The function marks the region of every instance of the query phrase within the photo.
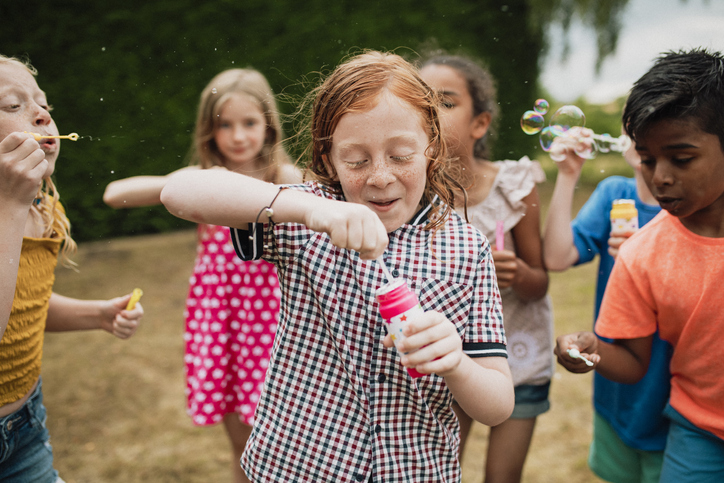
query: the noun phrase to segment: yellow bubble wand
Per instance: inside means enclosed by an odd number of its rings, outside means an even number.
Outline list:
[[[25,131],[25,133],[32,134],[36,141],[40,141],[42,139],[66,139],[76,141],[79,139],[79,135],[76,133],[72,133],[68,135],[49,136],[45,135],[46,136],[36,133]]]
[[[136,303],[140,300],[142,295],[143,295],[143,291],[139,288],[135,288],[132,293],[131,297],[126,307],[126,310],[131,310],[135,308]]]

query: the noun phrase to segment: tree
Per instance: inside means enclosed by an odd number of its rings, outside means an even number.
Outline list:
[[[539,62],[546,45],[545,33],[551,22],[566,22],[578,14],[598,31],[600,59],[615,48],[619,14],[628,0],[510,0],[504,4],[493,0],[407,0],[354,2],[349,0],[273,0],[209,0],[200,3],[189,0],[124,1],[121,7],[103,2],[31,0],[27,2],[4,2],[0,9],[2,54],[28,57],[39,71],[38,82],[57,109],[53,114],[62,133],[77,132],[83,137],[76,143],[64,141],[56,172],[57,182],[78,241],[179,228],[190,225],[169,215],[162,207],[114,211],[104,205],[101,199],[106,184],[114,179],[141,174],[163,174],[185,165],[200,91],[215,74],[226,68],[252,66],[265,73],[276,93],[282,92],[291,100],[305,94],[317,79],[315,73],[331,70],[345,56],[365,48],[395,50],[409,57],[432,39],[445,50],[467,52],[485,61],[498,81],[501,110],[500,135],[494,148],[495,158],[515,158],[532,151],[535,142],[522,134],[517,121],[538,95]],[[294,102],[281,106],[287,115],[294,111]]]

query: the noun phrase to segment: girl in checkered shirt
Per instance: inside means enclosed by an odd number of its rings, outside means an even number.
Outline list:
[[[278,265],[282,295],[280,322],[254,427],[241,462],[251,481],[342,481],[427,482],[460,481],[458,422],[451,408],[453,397],[469,415],[487,425],[499,424],[511,414],[514,399],[511,377],[506,359],[500,299],[489,245],[482,235],[454,213],[455,192],[465,193],[450,175],[446,145],[440,134],[436,94],[421,80],[413,67],[397,55],[369,51],[342,63],[313,93],[309,168],[316,179],[305,184],[280,187],[240,175],[230,175],[211,170],[175,173],[164,188],[160,199],[174,215],[198,222],[232,226],[232,241],[242,259],[264,258]],[[425,313],[408,326],[400,350],[409,353],[400,359],[386,331],[373,293],[385,281],[380,267],[371,260],[379,257],[414,290]],[[411,366],[428,376],[413,380],[403,368]]]

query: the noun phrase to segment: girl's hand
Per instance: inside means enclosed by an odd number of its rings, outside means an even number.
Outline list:
[[[362,259],[374,259],[382,255],[389,241],[385,228],[378,216],[369,208],[361,204],[346,202],[325,200],[317,197],[306,215],[304,224],[314,231],[327,233],[334,245],[340,248],[358,251]]]
[[[401,363],[406,367],[414,368],[418,371],[425,374],[435,373],[443,377],[457,368],[462,360],[462,341],[453,323],[440,313],[435,311],[428,311],[408,324],[403,331],[406,338],[400,342],[397,348],[402,352],[409,353],[402,356]],[[384,346],[390,348],[394,345],[389,333],[383,341]]]
[[[512,286],[518,271],[518,260],[515,253],[509,250],[501,250],[503,251],[492,250],[492,254],[499,288],[503,289]]]
[[[31,134],[15,132],[8,135],[0,142],[0,197],[3,203],[16,203],[29,206],[35,197],[49,166],[44,153]]]
[[[558,363],[565,367],[569,372],[576,373],[587,373],[594,369],[601,359],[598,353],[598,338],[591,332],[584,331],[560,336],[556,339],[556,346],[554,350]],[[579,351],[580,355],[594,364],[591,366],[587,365],[581,358],[571,356],[568,351],[572,349]]]
[[[635,232],[615,232],[615,231],[610,234],[611,235],[608,241],[609,248],[608,249],[608,253],[615,259],[617,256],[620,246]]]
[[[131,310],[124,310],[132,296],[129,294],[124,296],[115,298],[107,301],[107,305],[103,310],[103,319],[101,324],[101,328],[121,339],[126,339],[131,337],[136,331],[139,325],[140,320],[144,313],[141,303],[136,303],[135,307]]]

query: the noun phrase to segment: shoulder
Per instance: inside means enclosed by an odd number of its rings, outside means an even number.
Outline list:
[[[677,219],[663,210],[648,223],[631,236],[621,247],[618,257],[625,260],[633,257],[640,258],[643,253],[661,253],[668,245],[667,240],[671,237],[672,231],[676,229],[673,224]]]

